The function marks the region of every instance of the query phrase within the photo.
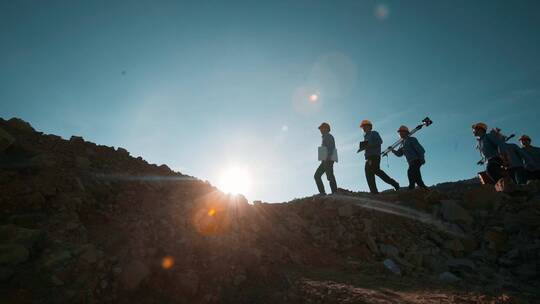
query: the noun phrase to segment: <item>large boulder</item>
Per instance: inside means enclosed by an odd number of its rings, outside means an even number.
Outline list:
[[[487,247],[492,250],[497,251],[501,251],[506,247],[508,240],[508,236],[507,234],[502,227],[492,227],[485,232],[485,239]]]
[[[123,288],[127,290],[133,290],[137,288],[144,279],[150,275],[150,269],[142,261],[138,260],[127,261],[122,267],[122,271],[120,275],[120,281]]]
[[[24,246],[20,244],[12,243],[7,244],[0,244],[0,265],[9,266],[15,266],[21,263],[26,261],[29,257],[29,253],[28,249]]]
[[[33,127],[27,122],[21,119],[17,118],[11,118],[11,119],[7,121],[7,123],[9,126],[10,127],[17,130],[17,131],[28,132],[33,132],[35,131]]]
[[[451,200],[442,200],[441,203],[441,207],[440,211],[443,218],[447,221],[470,225],[473,221],[473,219],[469,213],[465,209],[459,205],[457,201]]]
[[[503,199],[503,195],[495,190],[495,188],[491,185],[483,185],[483,186],[469,190],[464,193],[464,207],[468,209],[492,209],[494,205],[499,204]]]
[[[23,246],[29,250],[31,250],[34,246],[44,235],[43,231],[36,229],[29,229],[20,227],[13,225],[8,224],[0,226],[0,240],[6,242],[19,244]]]

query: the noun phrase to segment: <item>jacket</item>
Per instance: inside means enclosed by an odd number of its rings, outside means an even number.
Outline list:
[[[360,143],[360,147],[359,151],[361,151],[365,150],[365,158],[368,159],[368,157],[373,156],[380,156],[381,150],[381,146],[383,142],[378,132],[374,131],[370,131],[364,134],[364,141]]]
[[[407,162],[411,162],[415,160],[424,160],[425,150],[416,138],[411,136],[404,139],[399,149],[393,152],[396,156],[400,157],[405,155]]]
[[[504,139],[495,132],[493,130],[477,139],[478,143],[477,147],[482,155],[486,161],[488,161],[493,158],[499,156],[501,151],[501,147],[504,143]]]
[[[540,148],[532,146],[528,146],[530,147],[524,147],[520,149],[523,153],[524,164],[526,169],[530,171],[536,171],[540,170]]]
[[[510,144],[504,143],[501,147],[501,153],[506,162],[506,164],[509,168],[513,168],[524,167],[524,158],[523,151],[515,144]]]
[[[335,142],[334,137],[329,133],[327,133],[322,135],[322,143],[321,145],[326,147],[328,152],[328,160],[330,160],[333,153],[334,153],[335,147]]]

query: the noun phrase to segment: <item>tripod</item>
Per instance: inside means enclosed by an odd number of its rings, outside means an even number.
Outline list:
[[[421,124],[417,126],[412,130],[410,131],[409,136],[413,135],[415,133],[421,129],[425,126],[427,127],[431,125],[433,123],[431,119],[427,117],[423,119]],[[381,156],[386,156],[393,150],[401,144],[404,140],[405,139],[400,139],[394,143],[389,147],[381,153]]]

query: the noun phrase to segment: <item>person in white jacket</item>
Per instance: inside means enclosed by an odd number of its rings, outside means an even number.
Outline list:
[[[322,160],[314,175],[317,187],[320,195],[327,195],[321,178],[324,173],[329,181],[332,194],[337,193],[337,185],[333,169],[334,162],[332,159],[332,154],[335,149],[335,142],[334,138],[330,133],[331,128],[328,123],[324,122],[318,127],[322,135],[322,146],[327,148],[327,160]]]

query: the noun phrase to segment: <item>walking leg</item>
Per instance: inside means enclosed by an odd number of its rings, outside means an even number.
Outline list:
[[[408,189],[410,190],[414,190],[415,188],[415,180],[413,172],[413,164],[409,163],[409,167],[408,168],[407,173],[409,184]]]
[[[486,170],[487,174],[491,177],[494,182],[497,183],[502,176],[501,164],[500,163],[498,160],[492,160],[488,162]]]
[[[333,169],[334,162],[332,161],[327,161],[326,163],[325,161],[326,171],[326,176],[330,184],[330,187],[333,194],[337,193],[337,185]]]
[[[325,172],[324,164],[325,163],[321,162],[314,175],[314,179],[315,179],[318,190],[320,194],[326,194],[325,191],[323,183],[321,178],[324,172]]]
[[[375,176],[374,171],[372,167],[371,160],[367,158],[365,165],[365,174],[367,183],[370,190],[370,193],[374,194],[378,194],[378,191],[375,180]]]
[[[373,159],[373,163],[372,168],[374,171],[374,173],[386,183],[391,185],[397,190],[395,191],[399,190],[399,183],[386,174],[383,170],[380,169],[380,157],[377,157]]]
[[[422,188],[426,189],[427,187],[423,181],[422,177],[421,172],[422,161],[418,160],[416,161],[414,161],[413,172],[414,179],[417,185]]]

